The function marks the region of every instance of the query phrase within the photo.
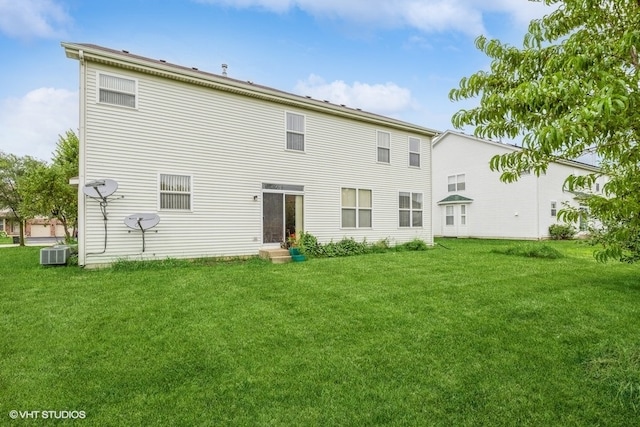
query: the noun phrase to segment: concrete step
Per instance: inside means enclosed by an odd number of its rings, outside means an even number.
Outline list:
[[[259,249],[259,257],[265,259],[269,259],[273,263],[279,264],[286,263],[291,261],[291,257],[287,249],[277,248],[268,248],[264,249]]]

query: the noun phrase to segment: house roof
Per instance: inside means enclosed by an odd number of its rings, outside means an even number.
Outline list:
[[[89,61],[131,70],[228,92],[290,106],[324,113],[364,122],[387,126],[393,128],[432,137],[440,133],[439,131],[353,108],[286,92],[256,84],[251,81],[242,81],[225,76],[202,71],[194,67],[187,67],[133,54],[125,50],[116,50],[92,44],[61,42],[68,58],[84,61]]]
[[[469,198],[459,195],[451,195],[443,199],[436,203],[439,204],[448,204],[463,203],[467,203],[473,201],[473,199]]]
[[[495,141],[478,137],[461,132],[451,131],[453,130],[448,130],[434,137],[432,144],[433,148],[442,141],[449,135],[455,135],[474,141],[494,146],[513,151],[517,151],[522,150],[522,147],[512,144],[506,143],[499,141]],[[601,170],[599,167],[578,161],[565,159],[559,159],[553,162],[556,163],[579,168],[593,172],[600,172]]]

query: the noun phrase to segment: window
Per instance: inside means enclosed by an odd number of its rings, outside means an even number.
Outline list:
[[[555,201],[551,201],[551,215],[552,217],[556,217],[557,213],[557,202]]]
[[[466,224],[467,210],[467,206],[463,204],[464,205],[460,205],[460,225],[465,226]]]
[[[399,192],[399,227],[422,227],[423,223],[423,194],[421,193]]]
[[[98,73],[99,89],[99,102],[104,103],[128,107],[132,108],[136,108],[136,80],[119,77],[113,75]]]
[[[342,219],[341,223],[343,228],[368,228],[372,227],[372,191],[364,189],[342,188],[341,193]]]
[[[420,167],[420,139],[409,137],[409,165],[413,167]]]
[[[466,185],[465,184],[465,174],[460,174],[456,175],[452,175],[448,177],[448,190],[449,192],[460,191],[465,190]]]
[[[286,131],[287,135],[286,148],[289,150],[304,151],[305,147],[304,141],[305,137],[305,118],[303,115],[286,112]]]
[[[160,192],[160,209],[175,210],[191,210],[191,177],[183,175],[175,175],[161,174],[159,186]]]
[[[445,209],[446,225],[449,226],[453,226],[454,224],[454,206],[450,205],[447,205]]]
[[[595,183],[595,188],[596,192],[600,192],[600,183]]]
[[[390,133],[386,132],[382,132],[378,131],[377,134],[377,161],[383,163],[390,163]]]

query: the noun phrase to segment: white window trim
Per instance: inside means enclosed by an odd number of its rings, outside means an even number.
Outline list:
[[[373,229],[374,217],[373,213],[374,199],[373,189],[367,188],[360,188],[352,186],[340,186],[340,229],[347,229],[351,230],[358,229]],[[346,207],[342,205],[342,189],[351,189],[356,190],[356,207],[346,206]],[[356,214],[356,227],[346,227],[342,225],[342,214],[344,209],[351,209],[355,210]],[[359,192],[362,190],[371,192],[371,206],[367,207],[361,208],[359,204]],[[371,211],[371,226],[361,226],[359,219],[359,213],[361,209]]]
[[[423,191],[415,191],[399,190],[396,196],[396,200],[398,204],[397,209],[398,229],[405,229],[414,228],[419,229],[424,228],[424,215],[427,208],[425,205],[425,197]],[[400,208],[399,201],[400,193],[409,193],[410,205],[408,209],[404,208]],[[401,226],[400,221],[399,215],[400,211],[409,211],[409,226]],[[413,194],[420,194],[422,197],[422,209],[413,209]],[[413,225],[413,211],[418,211],[422,212],[422,225],[418,226]]]
[[[386,131],[377,130],[376,133],[376,162],[380,164],[386,165],[390,165],[391,163],[391,133]],[[389,153],[389,160],[388,162],[380,161],[379,158],[378,151],[380,148],[385,149],[387,149]],[[379,135],[382,133],[389,135],[389,147],[382,147],[380,146]]]
[[[422,167],[422,157],[421,153],[422,143],[422,139],[417,137],[409,136],[407,140],[408,148],[408,165],[410,168],[421,169]],[[411,164],[411,154],[418,154],[419,158],[420,161],[418,166],[412,165]],[[419,145],[418,147],[418,151],[412,151],[411,148],[411,140],[413,139],[417,140]]]
[[[139,83],[138,79],[130,76],[123,75],[100,71],[96,71],[96,77],[95,88],[96,86],[95,100],[97,104],[119,108],[124,108],[132,110],[138,110],[138,99]],[[133,81],[135,85],[135,89],[134,93],[122,92],[118,93],[133,94],[135,102],[135,106],[131,107],[123,105],[111,103],[103,102],[100,101],[100,90],[102,89],[100,85],[100,76],[103,75],[110,76],[112,77],[129,80]]]
[[[284,124],[285,132],[284,145],[285,151],[292,152],[301,153],[305,153],[307,148],[307,134],[306,130],[307,124],[307,116],[301,113],[293,111],[285,111],[284,116]],[[291,114],[304,117],[303,118],[304,123],[302,132],[294,131],[290,131],[288,128],[287,118],[287,114]],[[287,135],[289,132],[303,135],[303,150],[290,149],[287,145],[288,145]]]
[[[157,177],[156,187],[157,191],[157,205],[158,211],[167,212],[193,212],[194,206],[194,179],[192,174],[188,173],[169,171],[158,172]],[[182,176],[189,177],[190,189],[189,193],[190,199],[190,209],[179,209],[161,208],[161,194],[163,193],[160,188],[161,184],[161,175]],[[182,194],[187,194],[186,192]]]

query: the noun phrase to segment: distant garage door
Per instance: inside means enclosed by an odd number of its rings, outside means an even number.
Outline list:
[[[32,225],[31,226],[31,237],[50,237],[51,235],[51,228],[49,224],[34,224]]]

